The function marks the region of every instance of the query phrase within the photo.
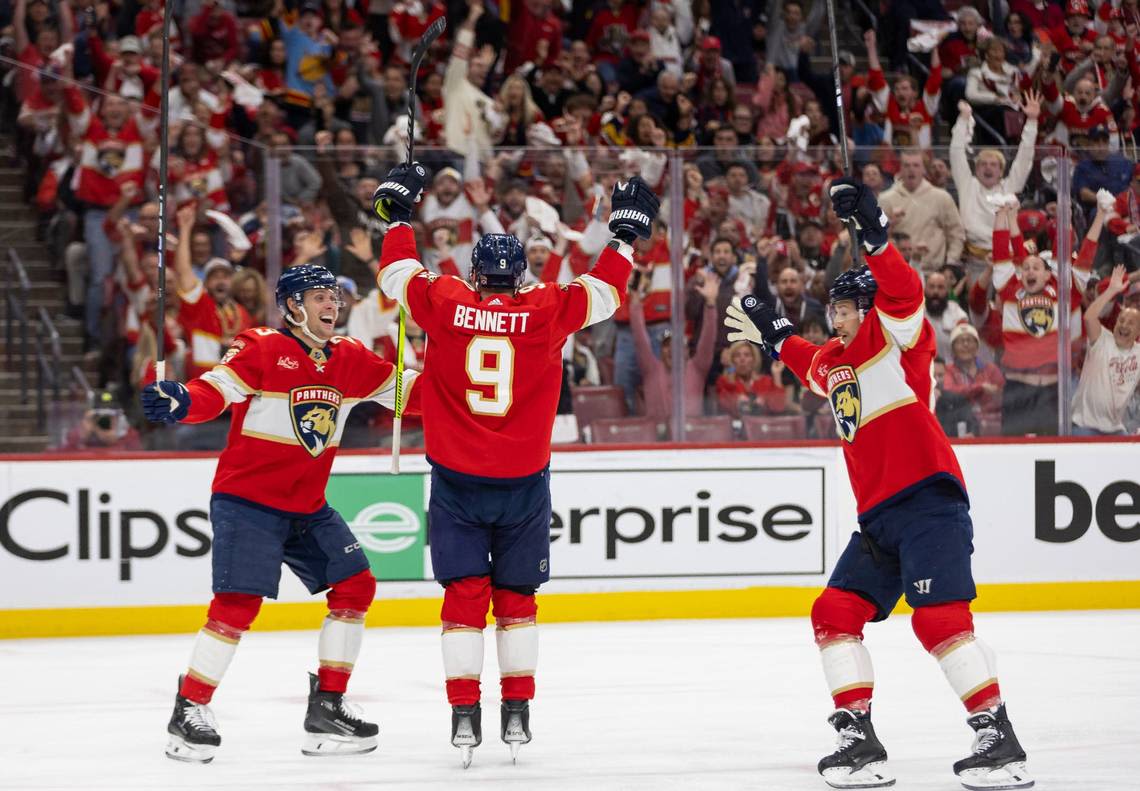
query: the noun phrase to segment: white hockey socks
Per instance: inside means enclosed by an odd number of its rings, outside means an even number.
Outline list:
[[[182,685],[181,694],[198,703],[208,703],[215,689],[220,683],[232,660],[243,632],[233,629],[214,621],[210,621],[197,634],[191,654],[187,675]]]
[[[862,711],[868,708],[874,685],[874,674],[870,655],[863,642],[852,635],[839,638],[822,647],[820,652],[825,678],[836,707]]]
[[[324,691],[345,693],[347,687],[347,683],[360,652],[364,633],[364,613],[348,610],[337,610],[329,613],[323,622],[318,641],[319,676],[319,688]]]
[[[538,631],[535,618],[497,618],[496,643],[503,699],[528,700],[534,697],[534,678],[537,666],[538,650]]]
[[[454,623],[444,625],[441,642],[448,700],[453,705],[472,705],[478,701],[480,696],[480,679],[483,667],[484,655],[484,641],[483,630]]]
[[[995,653],[971,632],[965,632],[950,638],[935,646],[931,653],[937,660],[952,689],[971,713],[998,705],[1000,701]]]

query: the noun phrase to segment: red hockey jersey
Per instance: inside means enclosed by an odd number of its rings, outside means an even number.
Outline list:
[[[227,405],[233,407],[227,444],[219,459],[212,491],[236,496],[280,511],[308,515],[322,508],[331,467],[350,410],[360,401],[373,401],[394,409],[395,367],[372,353],[355,339],[337,336],[321,351],[314,352],[288,331],[259,327],[239,334],[217,367],[188,384],[193,401],[185,423],[201,423],[217,417]],[[406,412],[419,413],[414,372],[405,371]]]
[[[552,428],[561,386],[562,347],[569,334],[610,317],[624,300],[632,266],[632,248],[603,249],[593,270],[562,286],[540,283],[520,289],[517,295],[495,295],[484,298],[463,279],[429,273],[418,260],[413,230],[406,224],[395,224],[384,238],[378,279],[384,292],[396,298],[428,335],[424,371],[418,386],[421,391],[426,451],[432,462],[465,474],[491,478],[517,478],[538,472],[549,463]]]
[[[933,413],[932,363],[936,353],[935,332],[925,316],[922,280],[891,244],[882,254],[865,257],[879,287],[874,302],[849,347],[836,338],[819,347],[796,335],[785,339],[779,355],[797,377],[814,392],[829,399],[840,437],[861,520],[922,484],[940,478],[952,479],[965,493],[964,477],[948,440]]]

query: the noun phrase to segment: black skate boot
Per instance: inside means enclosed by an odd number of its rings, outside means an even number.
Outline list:
[[[893,785],[895,780],[887,765],[887,753],[875,733],[870,717],[870,712],[860,713],[840,708],[828,718],[828,722],[835,728],[838,734],[836,751],[818,761],[818,771],[828,785],[834,788],[879,788]]]
[[[451,743],[461,750],[461,758],[464,770],[470,766],[473,755],[473,749],[481,744],[481,707],[478,702],[469,706],[457,705],[452,706],[452,728]]]
[[[169,741],[165,751],[168,758],[185,762],[208,763],[213,760],[215,752],[221,741],[213,715],[208,705],[195,703],[177,693],[174,710],[168,726]],[[183,678],[179,677],[179,689]]]
[[[996,708],[971,715],[966,722],[976,731],[972,755],[956,762],[953,767],[964,787],[972,791],[984,789],[1023,789],[1033,787],[1034,781],[1026,770],[1026,754],[1019,744],[1005,710],[1004,703]]]
[[[530,742],[532,737],[529,725],[529,700],[503,700],[501,706],[501,738],[503,742],[509,745],[513,762],[517,762],[517,756],[521,746]]]
[[[360,710],[345,703],[343,693],[320,691],[318,675],[309,673],[310,689],[304,727],[306,734],[301,753],[310,756],[345,755],[369,753],[378,747],[378,725],[362,720]]]

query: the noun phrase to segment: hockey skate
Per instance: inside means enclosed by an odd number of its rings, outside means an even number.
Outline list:
[[[461,757],[463,768],[468,768],[472,761],[474,748],[481,744],[481,707],[479,703],[467,706],[457,705],[452,706],[452,728],[451,743],[461,751]]]
[[[320,691],[317,675],[309,673],[310,687],[307,712],[304,723],[305,737],[302,747],[302,753],[309,756],[349,755],[367,753],[377,749],[378,725],[363,720],[359,709],[344,702],[343,693]]]
[[[838,734],[836,751],[821,759],[818,764],[818,771],[829,786],[842,789],[863,788],[878,788],[894,785],[895,780],[887,765],[887,753],[876,735],[868,713],[858,713],[845,709],[839,709],[828,718],[828,722],[835,728]]]
[[[208,763],[213,760],[215,751],[221,742],[214,717],[208,705],[195,703],[176,693],[175,707],[168,728],[169,738],[165,753],[171,759],[195,763]],[[182,680],[180,676],[179,687]]]
[[[1026,770],[1026,756],[1017,739],[1002,704],[996,708],[970,716],[967,721],[976,733],[972,755],[956,762],[952,768],[965,788],[975,791],[994,789],[1022,789],[1034,787],[1034,781]]]
[[[532,737],[529,727],[529,700],[503,700],[501,706],[501,740],[510,747],[512,761],[516,763],[521,746],[530,742]]]

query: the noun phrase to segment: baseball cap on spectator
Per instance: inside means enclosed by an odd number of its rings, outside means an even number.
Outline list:
[[[650,42],[650,36],[648,31],[643,29],[636,29],[630,36],[630,42]]]
[[[949,337],[951,345],[955,343],[957,339],[966,336],[972,337],[976,341],[980,341],[978,332],[972,325],[967,322],[961,322],[952,329]]]
[[[854,54],[848,50],[841,50],[838,55],[838,62],[852,67],[856,66],[856,59]]]
[[[1076,16],[1092,17],[1087,0],[1068,0],[1065,9],[1065,17]]]
[[[213,272],[223,269],[227,270],[232,273],[235,270],[233,264],[225,258],[215,257],[208,260],[204,266],[202,277],[203,281],[207,280]]]
[[[440,169],[435,175],[433,179],[433,185],[443,178],[451,178],[461,185],[463,181],[462,176],[458,170],[453,167],[448,166]]]
[[[720,39],[717,36],[709,35],[704,37],[701,41],[700,50],[712,50],[721,51],[722,47]]]
[[[1022,209],[1018,214],[1018,226],[1023,234],[1037,234],[1043,231],[1046,225],[1048,219],[1046,213],[1038,209]]]
[[[1087,136],[1089,140],[1107,140],[1111,137],[1108,128],[1103,125],[1097,125],[1090,129]]]
[[[351,278],[341,275],[336,278],[336,281],[342,292],[349,294],[355,299],[360,299],[359,292],[356,282]]]
[[[138,37],[133,35],[129,35],[119,39],[119,50],[120,54],[132,53],[141,55],[142,51],[141,43]]]
[[[533,237],[528,240],[525,245],[525,251],[529,252],[536,247],[544,247],[548,249],[553,249],[553,243],[547,236],[539,234]]]

